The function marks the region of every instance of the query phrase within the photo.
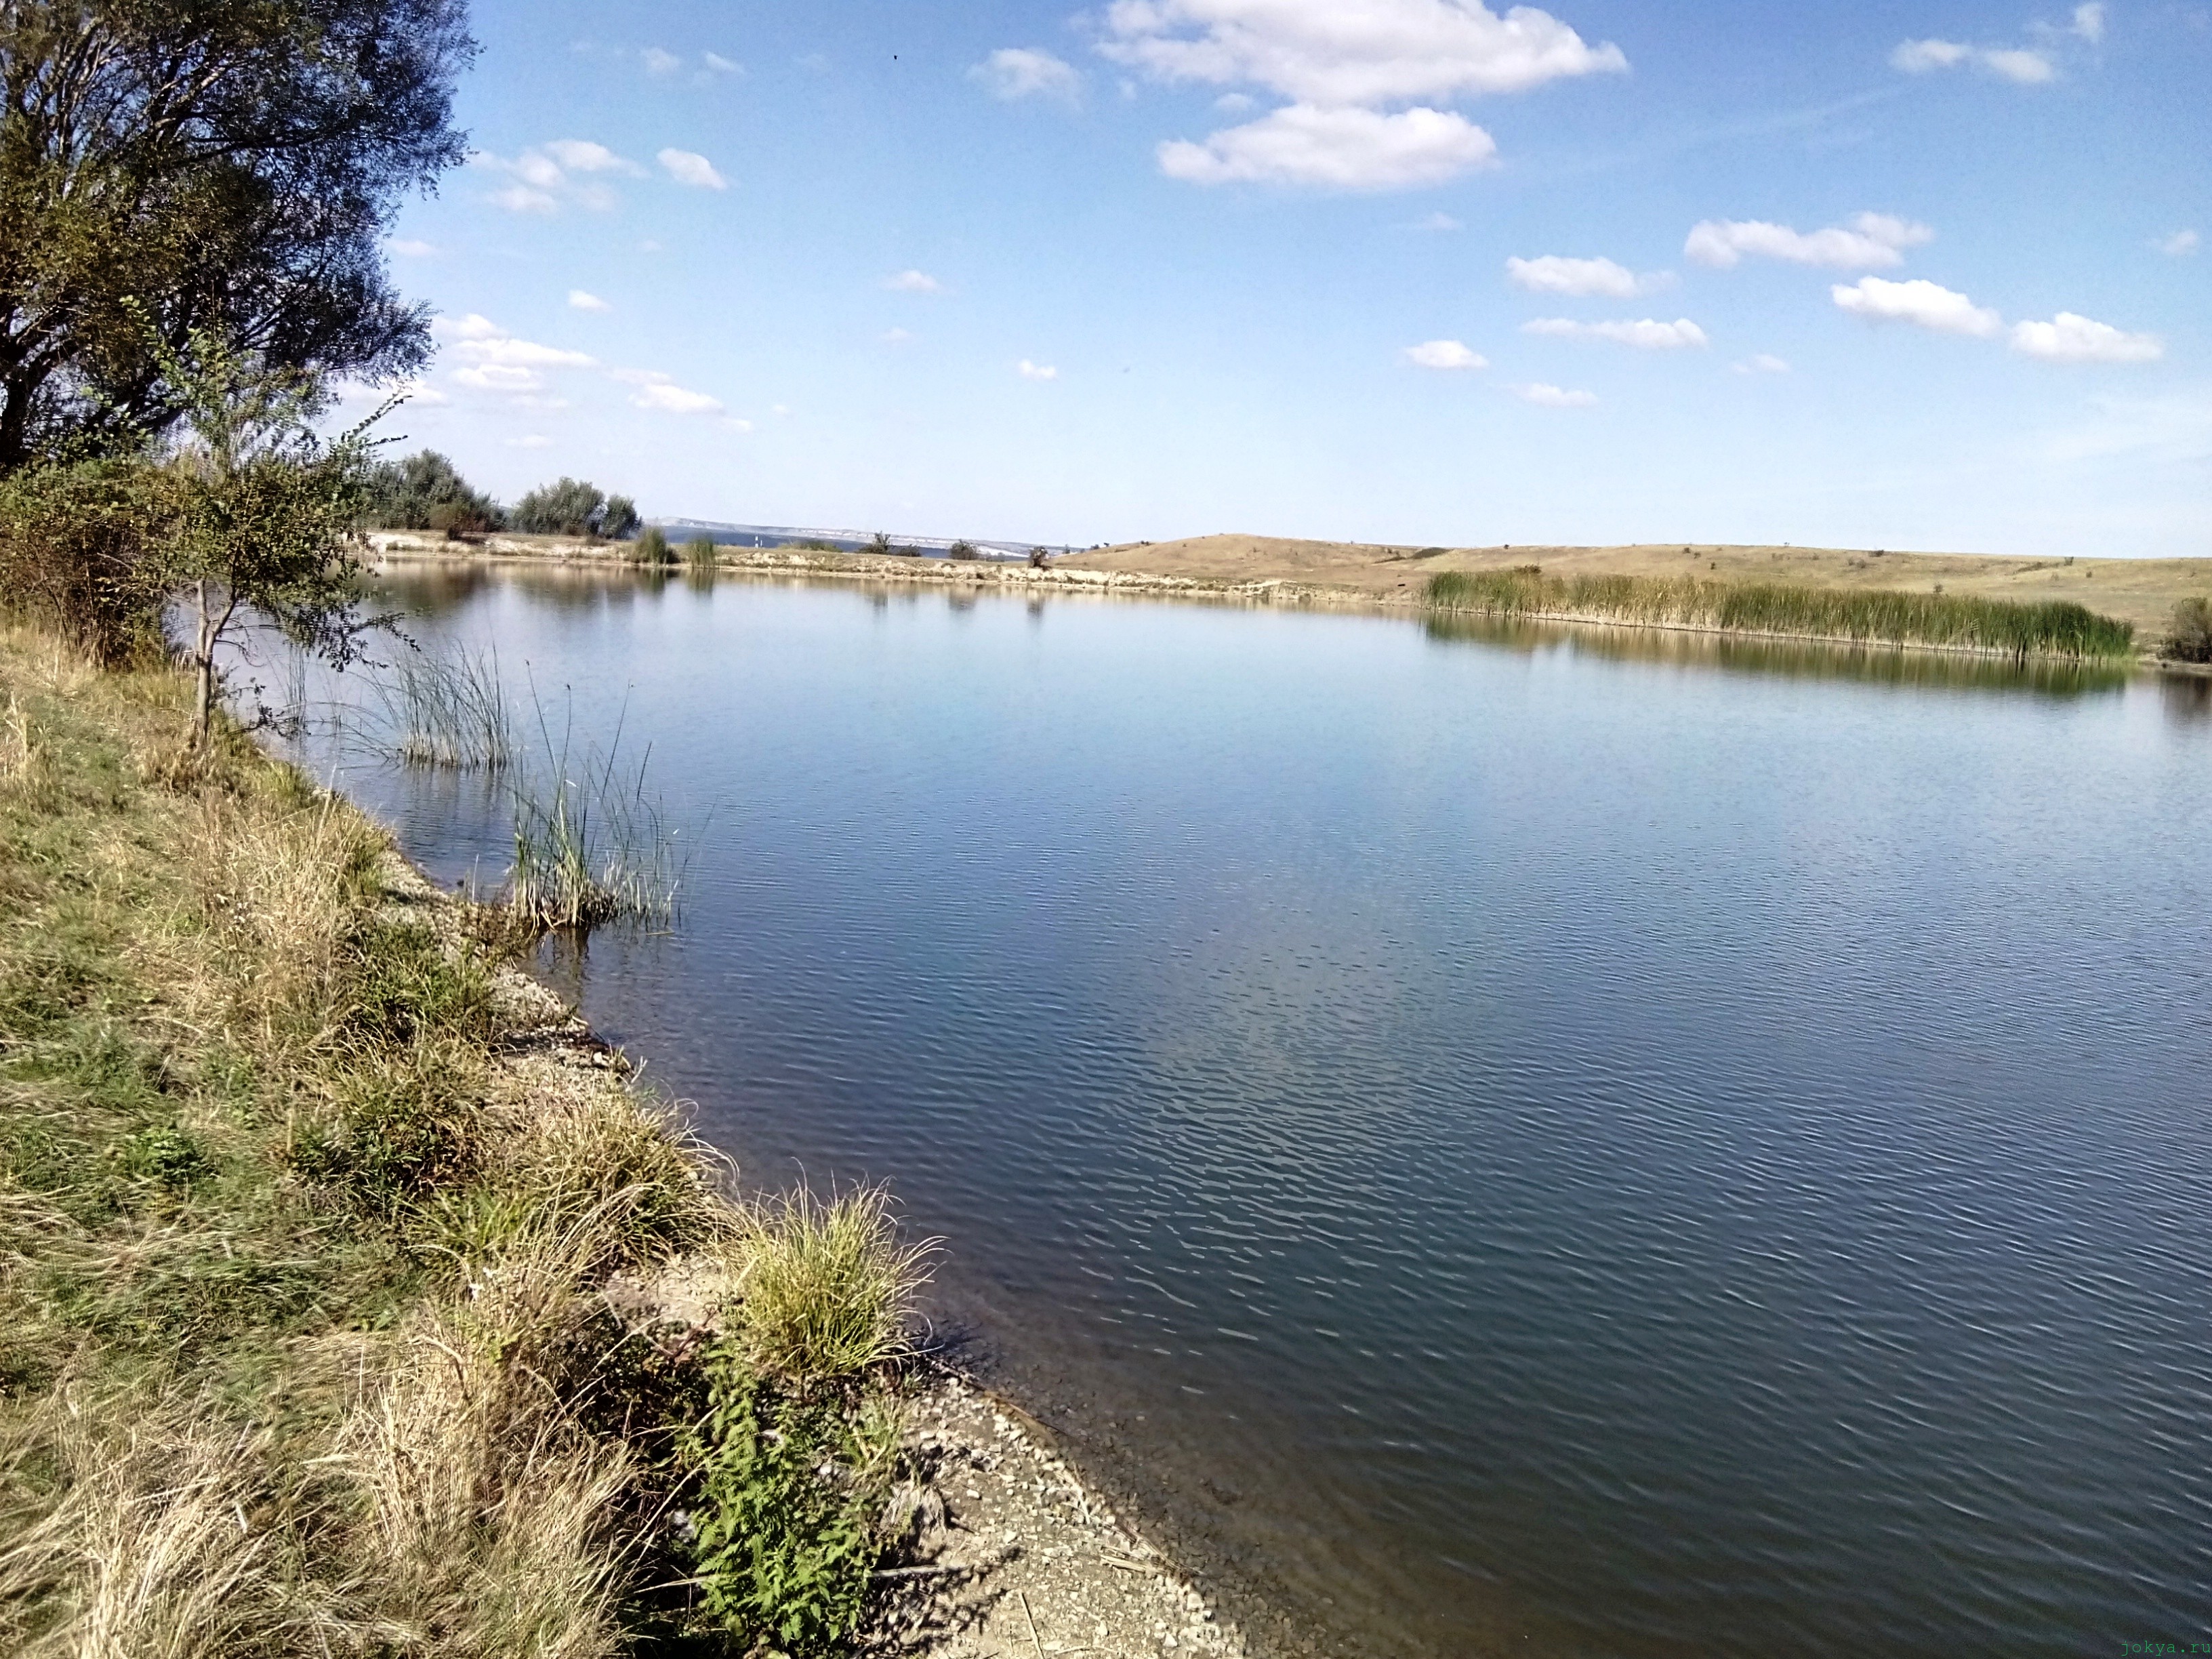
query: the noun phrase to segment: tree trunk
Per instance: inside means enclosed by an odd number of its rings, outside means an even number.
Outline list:
[[[207,583],[204,580],[197,584],[198,625],[195,659],[195,709],[194,744],[204,752],[208,747],[210,733],[214,684],[213,657],[215,641],[208,603]]]

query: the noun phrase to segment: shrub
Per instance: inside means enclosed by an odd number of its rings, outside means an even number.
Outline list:
[[[25,470],[0,483],[0,604],[55,629],[96,661],[112,667],[159,643],[160,584],[155,556],[174,529],[173,505],[155,472],[138,461],[91,462]]]
[[[541,486],[526,494],[515,505],[509,517],[513,529],[527,533],[581,536],[597,533],[607,504],[605,495],[593,484],[564,476],[553,484]]]
[[[371,467],[367,478],[368,505],[364,522],[374,527],[435,532],[452,537],[485,532],[502,527],[506,518],[495,501],[471,487],[445,455],[427,448],[414,455]]]
[[[2198,664],[2212,663],[2212,600],[2200,597],[2184,599],[2174,606],[2171,630],[2162,647],[2162,654],[2173,660]]]
[[[647,526],[633,544],[630,556],[635,562],[652,566],[664,566],[674,562],[674,555],[664,532],[659,526]]]
[[[975,545],[964,539],[954,541],[948,551],[948,558],[957,561],[978,561],[981,556]]]
[[[609,539],[623,539],[635,533],[641,523],[639,511],[631,497],[617,495],[608,496],[602,511],[597,532]]]
[[[743,1638],[768,1639],[792,1659],[841,1652],[860,1624],[878,1544],[873,1522],[888,1490],[896,1421],[881,1416],[855,1424],[830,1399],[809,1399],[777,1391],[726,1343],[708,1354],[708,1412],[684,1442],[685,1462],[700,1475],[694,1570],[707,1616]]]
[[[685,562],[695,574],[713,572],[718,562],[718,550],[716,544],[710,538],[701,536],[687,540],[681,551]]]

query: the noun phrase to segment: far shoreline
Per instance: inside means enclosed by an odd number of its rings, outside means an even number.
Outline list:
[[[1041,569],[1024,562],[778,548],[718,547],[714,574],[971,587],[1013,594],[1147,598],[1427,618],[1444,615],[1425,603],[1413,579],[1443,570],[1510,569],[1516,560],[1590,574],[1645,574],[1653,562],[1654,548],[1518,548],[1404,550],[1340,544],[1271,544],[1250,538],[1212,537],[1172,544],[1133,544],[1058,556]],[[544,565],[638,574],[646,569],[624,556],[625,542],[501,533],[457,543],[422,532],[378,531],[368,538],[379,560],[428,563]],[[1723,556],[1743,575],[1795,581],[1825,557],[1869,566],[1875,556],[1950,570],[1963,563],[1986,566],[1970,587],[2006,587],[1982,596],[2027,602],[2049,597],[2011,579],[2074,564],[1973,555],[1856,554],[1837,550],[1717,547],[1683,549],[1694,562],[1718,569]],[[2015,661],[2016,653],[1977,647],[1726,628],[1679,621],[1634,620],[1572,611],[1540,611],[1500,619],[1580,629],[1684,634],[1760,643],[1810,645],[1843,651],[1903,653],[1991,661]],[[2147,677],[2212,678],[2212,665],[2175,661],[2140,647],[2130,661],[2106,665]],[[2151,580],[2177,593],[2200,568],[2202,586],[2212,591],[2212,560],[2097,562],[2160,567]],[[1793,554],[1796,562],[1779,575],[1758,568],[1758,555]],[[2058,653],[2033,653],[2029,659],[2047,664],[2077,660]],[[1219,559],[1223,544],[1249,550],[1245,558]],[[2143,637],[2154,632],[2134,617],[2124,616]],[[1310,580],[1310,576],[1351,576],[1364,580]]]

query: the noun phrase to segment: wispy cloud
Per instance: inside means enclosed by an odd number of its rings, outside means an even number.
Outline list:
[[[1832,227],[1806,234],[1771,222],[1704,221],[1693,227],[1685,242],[1684,254],[1693,262],[1716,268],[1734,267],[1747,254],[1810,265],[1846,269],[1888,268],[1903,263],[1903,250],[1930,242],[1936,234],[1929,227],[1880,213],[1862,212],[1846,228]]]
[[[394,239],[387,244],[393,253],[401,257],[416,258],[434,257],[441,251],[434,245],[427,241],[410,239]]]
[[[613,307],[607,301],[580,289],[571,289],[568,295],[568,304],[571,308],[592,313],[610,313]]]
[[[595,360],[586,354],[520,338],[479,313],[469,313],[457,319],[434,318],[431,325],[434,337],[440,340],[447,355],[459,364],[449,374],[453,384],[472,390],[517,397],[539,392],[545,383],[542,371],[553,368],[595,367]]]
[[[1579,296],[1632,297],[1649,286],[1662,285],[1662,278],[1638,278],[1636,274],[1607,257],[1588,258],[1547,255],[1532,258],[1510,258],[1504,262],[1509,281],[1525,290]]]
[[[884,278],[880,285],[889,291],[934,295],[945,293],[944,286],[938,279],[917,269],[910,268]]]
[[[1402,356],[1407,362],[1426,369],[1450,371],[1467,371],[1478,370],[1487,367],[1487,360],[1457,339],[1438,339],[1405,348]]]
[[[1540,406],[1558,409],[1585,409],[1597,406],[1599,400],[1595,394],[1586,391],[1565,389],[1554,385],[1539,382],[1510,388],[1522,400]]]
[[[611,377],[636,388],[627,401],[638,409],[684,415],[720,414],[726,407],[718,398],[678,386],[670,375],[658,371],[626,369],[610,370]]]
[[[1584,322],[1566,319],[1536,319],[1522,325],[1523,333],[1566,338],[1608,341],[1643,349],[1674,349],[1706,347],[1711,342],[1702,329],[1689,319],[1680,319],[1670,323],[1650,319]]]
[[[1419,106],[1389,114],[1362,108],[1294,104],[1247,125],[1215,132],[1201,143],[1175,139],[1158,146],[1159,168],[1166,176],[1197,184],[1272,183],[1352,191],[1386,191],[1439,184],[1474,169],[1494,164],[1497,146],[1488,133],[1457,113]]]
[[[508,177],[510,182],[491,196],[492,202],[512,211],[550,215],[569,204],[602,212],[615,206],[616,194],[599,180],[606,176],[642,176],[643,169],[596,142],[575,139],[556,139],[526,149],[510,159],[487,151],[471,155],[471,164]]]
[[[726,179],[703,155],[672,148],[664,148],[657,153],[657,159],[670,175],[678,182],[687,185],[719,191],[727,189]]]
[[[1059,379],[1059,371],[1055,366],[1040,364],[1024,357],[1016,366],[1017,373],[1024,379],[1036,381],[1051,381]]]
[[[658,46],[645,48],[639,55],[648,73],[660,76],[671,76],[681,68],[684,61],[680,57]]]
[[[2170,257],[2181,257],[2196,252],[2202,243],[2199,233],[2194,229],[2182,229],[2166,237],[2155,240],[2153,245],[2160,252]]]
[[[980,82],[993,96],[1006,102],[1041,96],[1073,103],[1080,97],[1081,78],[1075,68],[1049,52],[1035,48],[1001,48],[969,70],[969,77]]]
[[[1742,374],[1774,374],[1790,373],[1792,366],[1785,360],[1771,354],[1761,353],[1731,364],[1732,371]]]

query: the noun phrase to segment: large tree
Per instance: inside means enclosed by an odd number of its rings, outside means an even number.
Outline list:
[[[0,0],[0,477],[46,454],[126,447],[167,427],[181,410],[147,331],[179,354],[199,330],[216,333],[270,367],[386,382],[416,369],[428,357],[427,311],[395,293],[385,271],[380,237],[402,199],[465,158],[465,137],[450,125],[453,81],[475,52],[463,0]]]

